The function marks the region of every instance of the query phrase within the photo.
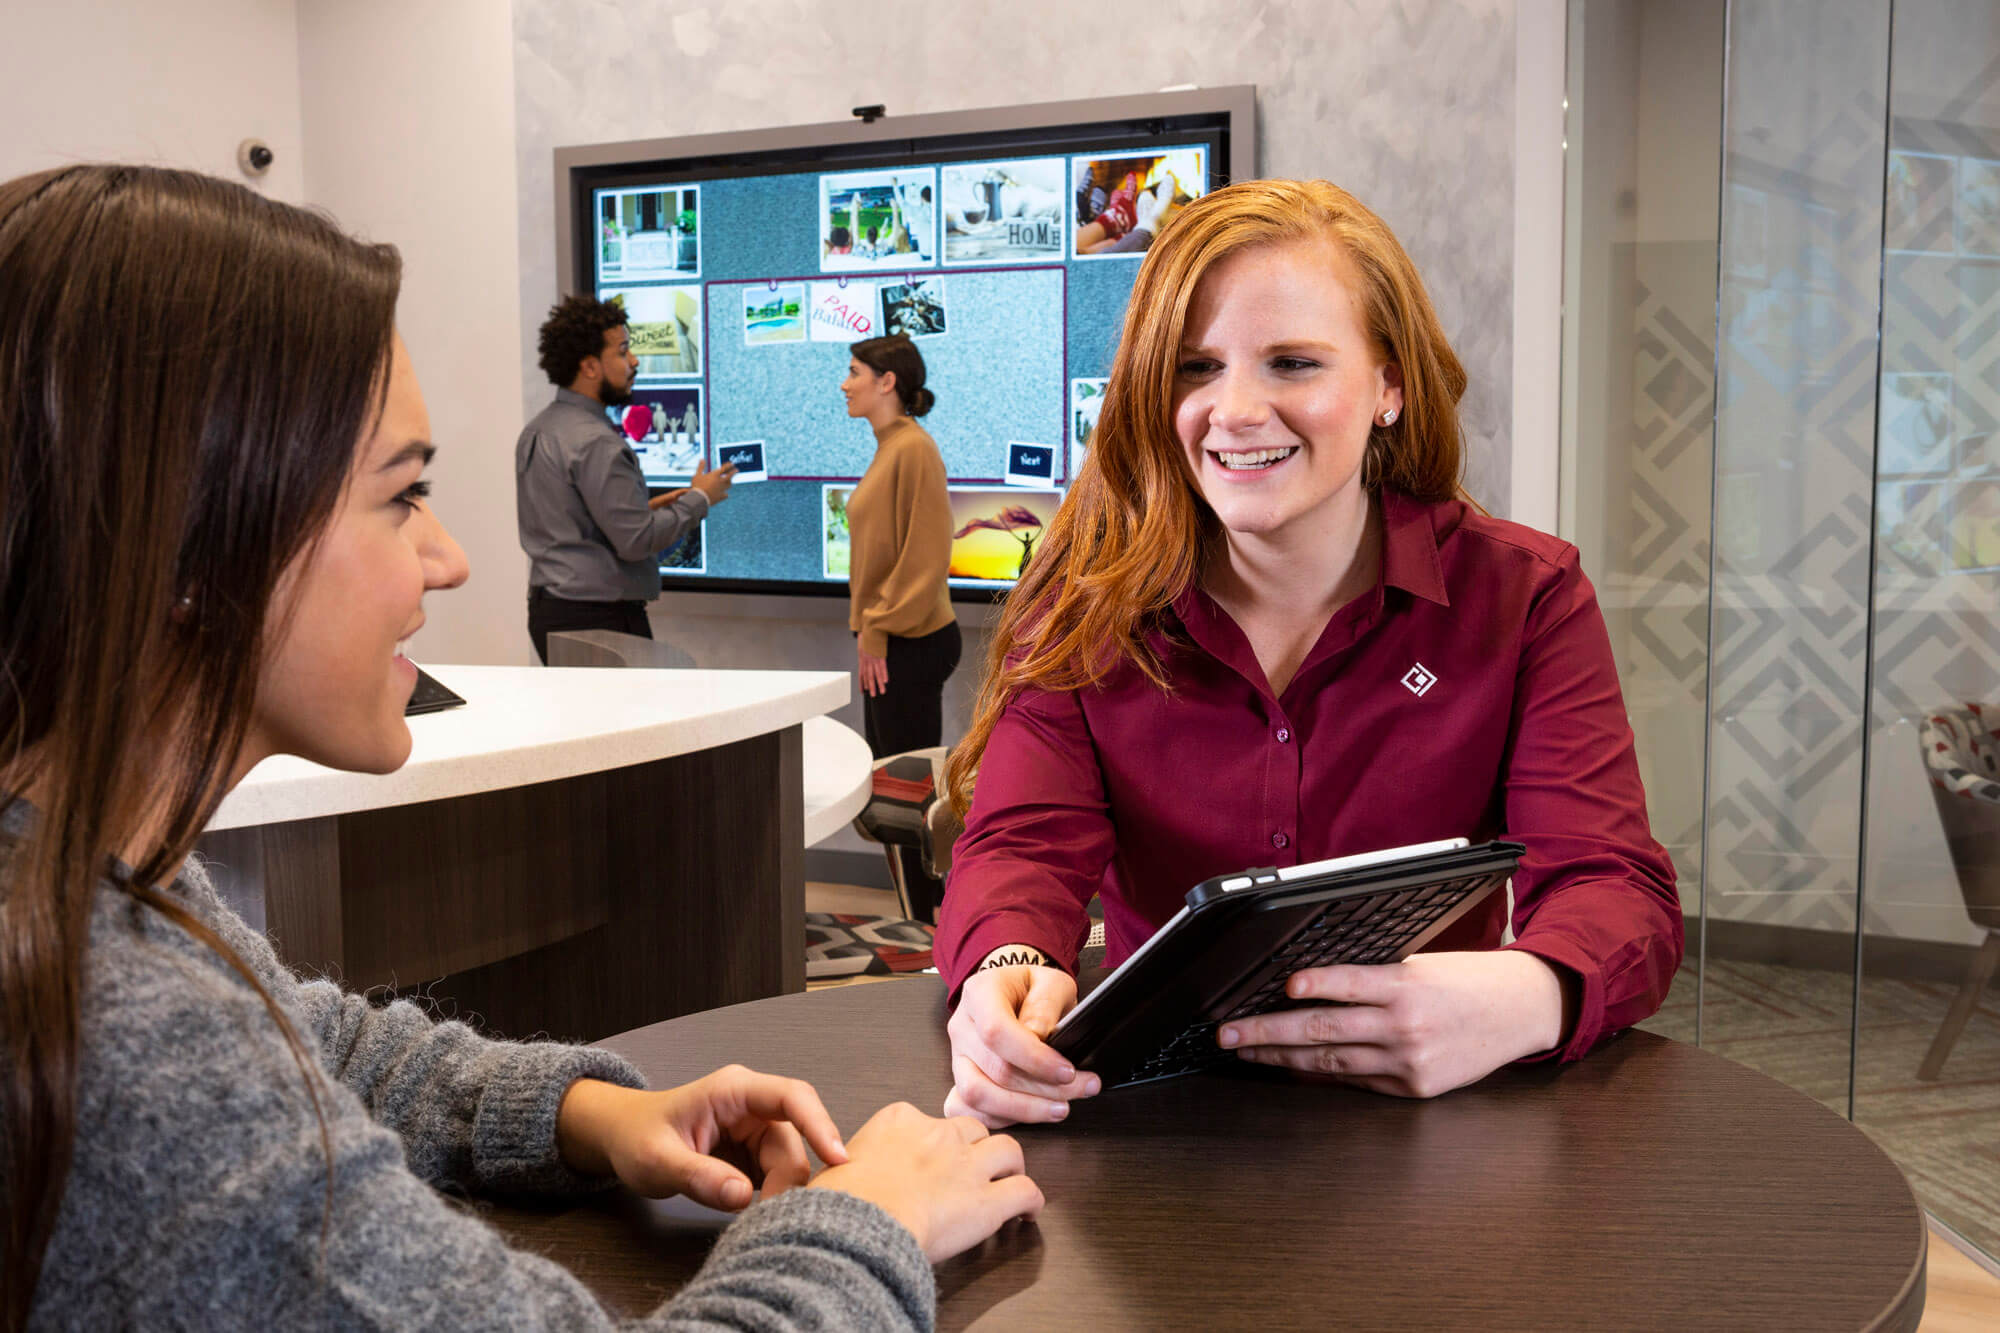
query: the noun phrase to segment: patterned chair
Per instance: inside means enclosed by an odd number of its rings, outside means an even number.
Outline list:
[[[877,760],[872,800],[853,822],[860,835],[883,845],[903,913],[912,920],[935,926],[955,843],[964,829],[963,821],[948,801],[941,798],[949,747],[935,747]],[[1084,947],[1086,967],[1099,964],[1105,941],[1101,909],[1094,899],[1090,909],[1094,918]]]
[[[947,747],[933,747],[875,760],[870,800],[852,822],[857,833],[883,847],[902,919],[808,914],[808,980],[826,980],[853,975],[898,975],[932,967],[932,938],[951,848],[959,830],[957,818],[948,803],[940,800]]]
[[[949,803],[941,799],[948,747],[938,746],[876,760],[871,799],[852,823],[861,836],[882,845],[903,915],[911,920],[934,924],[950,862],[951,848],[963,827]]]
[[[1975,956],[1952,1005],[1918,1071],[1919,1080],[1935,1080],[2000,961],[2000,746],[1979,703],[1969,703],[1940,710],[1920,723],[1919,736],[1925,766],[1969,919],[1988,932],[1983,945]]]

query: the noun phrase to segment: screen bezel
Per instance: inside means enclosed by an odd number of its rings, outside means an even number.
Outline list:
[[[564,147],[554,150],[556,261],[566,291],[596,292],[594,249],[575,242],[592,234],[595,190],[647,184],[675,185],[786,172],[820,173],[893,165],[932,165],[971,157],[1048,156],[1084,150],[1141,148],[1163,137],[1206,144],[1209,152],[1209,189],[1256,175],[1255,87],[1248,84],[1121,97],[1054,102],[905,117],[879,117],[757,130]],[[801,581],[661,574],[661,588],[673,591],[848,597],[846,580]],[[998,603],[1012,587],[952,585],[949,593],[955,602]]]

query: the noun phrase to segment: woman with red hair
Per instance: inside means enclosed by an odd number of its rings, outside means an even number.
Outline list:
[[[937,957],[953,992],[954,1089],[946,1106],[995,1124],[1056,1120],[1100,1086],[1043,1041],[1077,997],[1073,974],[1093,895],[1103,898],[1108,963],[1119,963],[1177,910],[1188,887],[1211,875],[1454,837],[1516,839],[1527,846],[1508,899],[1490,898],[1425,952],[1390,966],[1333,966],[1297,973],[1287,994],[1311,1006],[1223,1024],[1216,1040],[1254,1062],[1326,1074],[1396,1095],[1433,1096],[1521,1058],[1572,1058],[1657,1010],[1683,954],[1682,922],[1672,865],[1652,835],[1603,618],[1570,544],[1484,513],[1462,490],[1458,404],[1467,382],[1411,261],[1385,223],[1328,182],[1255,181],[1197,199],[1163,230],[1141,267],[1090,454],[995,632],[974,727],[951,756],[950,796],[966,817],[940,919]]]

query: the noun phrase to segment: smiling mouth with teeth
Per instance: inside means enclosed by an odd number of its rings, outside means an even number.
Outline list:
[[[1242,452],[1230,452],[1210,451],[1220,466],[1228,470],[1261,470],[1283,461],[1296,452],[1297,446],[1284,448]]]

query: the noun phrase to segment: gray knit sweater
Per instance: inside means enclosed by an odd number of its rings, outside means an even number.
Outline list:
[[[585,1075],[640,1087],[638,1072],[612,1053],[578,1046],[494,1042],[401,1001],[379,1009],[325,981],[299,983],[260,937],[222,903],[199,866],[187,869],[170,890],[223,937],[275,996],[315,1055],[335,1163],[331,1225],[322,1234],[325,1154],[302,1076],[260,998],[223,960],[166,919],[107,885],[96,901],[86,972],[76,1156],[32,1311],[34,1327],[601,1328],[614,1321],[558,1263],[508,1247],[492,1229],[448,1204],[439,1190],[495,1196],[576,1193],[601,1187],[565,1169],[554,1146],[555,1113],[568,1084]],[[795,1190],[752,1208],[725,1232],[694,1282],[636,1326],[675,1329],[930,1328],[936,1295],[930,1268],[910,1232],[872,1204],[833,1190]],[[19,832],[19,806],[0,821],[0,834]]]

